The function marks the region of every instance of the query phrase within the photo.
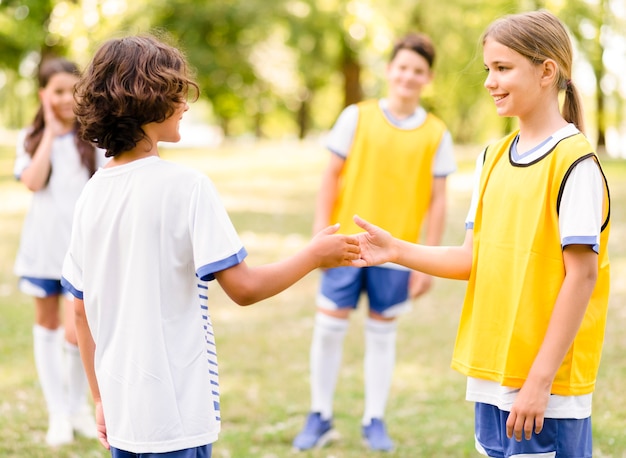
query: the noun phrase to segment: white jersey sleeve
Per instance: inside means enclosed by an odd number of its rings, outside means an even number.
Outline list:
[[[566,181],[559,209],[559,227],[562,247],[573,244],[591,245],[595,251],[599,253],[599,244],[601,228],[603,221],[604,180],[599,167],[593,157],[584,160],[575,166]]]
[[[246,257],[247,253],[224,207],[212,182],[208,179],[198,180],[198,184],[192,195],[189,216],[189,223],[194,253],[194,260],[197,276],[203,280],[214,280],[214,273],[228,268],[238,264]]]
[[[454,156],[453,140],[449,131],[446,131],[443,136],[440,143],[433,162],[433,176],[438,177],[446,177],[457,170],[456,163]]]
[[[358,122],[358,116],[359,114],[357,105],[348,105],[341,113],[329,133],[326,144],[327,148],[333,153],[345,159],[347,157],[352,145]]]
[[[22,129],[18,134],[17,138],[16,147],[16,157],[13,171],[15,178],[19,180],[23,171],[30,165],[32,159],[29,153],[27,153],[25,149],[24,144],[26,137],[27,129]]]

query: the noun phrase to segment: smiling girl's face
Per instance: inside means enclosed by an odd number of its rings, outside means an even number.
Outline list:
[[[48,101],[56,118],[64,124],[70,124],[74,123],[75,115],[73,110],[74,106],[74,88],[78,80],[78,76],[70,73],[60,72],[51,76],[46,86],[40,92],[40,97],[45,104],[44,99]]]
[[[483,48],[483,52],[485,69],[488,73],[484,85],[494,101],[498,115],[510,117],[516,116],[523,118],[534,110],[538,105],[539,98],[546,96],[540,83],[543,70],[542,65],[535,64],[519,53],[487,36]]]

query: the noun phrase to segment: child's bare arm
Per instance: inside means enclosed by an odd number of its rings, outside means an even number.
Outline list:
[[[244,262],[225,270],[215,273],[215,277],[228,296],[239,305],[248,305],[270,297],[282,291],[292,285],[314,269],[365,264],[359,260],[360,252],[357,239],[353,236],[335,234],[339,226],[335,225],[328,227],[316,235],[305,248],[293,255],[283,260],[261,266],[251,267]]]
[[[473,230],[468,230],[463,245],[459,246],[428,246],[411,243],[394,238],[386,231],[366,221],[356,215],[354,219],[357,224],[367,232],[357,234],[361,251],[361,257],[367,265],[377,265],[387,262],[391,262],[405,266],[411,269],[444,278],[468,280],[470,274],[472,263]]]
[[[76,332],[81,357],[90,389],[94,402],[96,410],[96,420],[98,439],[105,448],[110,449],[107,438],[106,428],[99,388],[95,373],[94,361],[95,349],[95,343],[88,325],[83,300],[74,297],[74,305]]]

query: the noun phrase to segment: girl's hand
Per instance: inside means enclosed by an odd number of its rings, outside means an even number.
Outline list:
[[[393,245],[394,239],[389,232],[364,220],[358,216],[355,215],[353,219],[357,225],[367,231],[356,235],[358,239],[361,251],[361,258],[367,266],[378,265],[392,260],[395,256]]]
[[[54,137],[62,135],[65,132],[66,128],[61,120],[57,118],[51,103],[51,96],[49,92],[46,88],[42,88],[39,92],[39,97],[42,105],[44,120],[45,129],[49,131]]]

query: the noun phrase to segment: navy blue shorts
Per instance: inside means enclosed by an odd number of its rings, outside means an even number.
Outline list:
[[[322,274],[318,305],[323,308],[334,309],[356,308],[360,297],[363,292],[367,294],[369,301],[369,308],[376,313],[387,316],[394,316],[398,314],[393,312],[392,308],[398,310],[408,306],[408,287],[411,271],[391,268],[375,267],[358,268],[350,267],[339,267],[325,270]]]
[[[208,444],[202,446],[176,451],[157,453],[136,453],[125,451],[111,447],[110,450],[112,458],[211,458],[212,450],[212,444]]]
[[[20,278],[19,287],[20,291],[28,295],[40,298],[59,295],[66,295],[71,293],[61,285],[60,279],[51,279],[28,277],[25,276]]]
[[[509,439],[506,434],[506,423],[509,413],[508,411],[503,411],[492,405],[481,403],[475,403],[475,430],[477,449],[488,456],[496,458],[506,458],[518,455],[529,457],[535,455],[545,458],[553,457],[562,458],[592,458],[592,431],[591,418],[579,419],[559,419],[545,418],[542,431],[538,434],[533,433],[530,440],[523,439],[519,442],[513,438]]]

